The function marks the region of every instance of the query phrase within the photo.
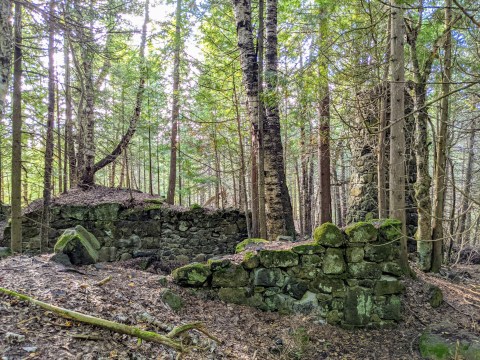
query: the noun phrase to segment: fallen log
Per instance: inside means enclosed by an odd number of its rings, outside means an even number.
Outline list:
[[[196,330],[201,332],[212,339],[217,340],[216,338],[208,334],[201,323],[196,323],[181,325],[174,328],[168,335],[163,335],[150,331],[143,330],[139,328],[92,316],[70,310],[46,303],[26,295],[0,287],[0,292],[5,294],[33,304],[47,310],[55,313],[62,317],[84,323],[104,328],[114,332],[128,335],[142,340],[155,342],[164,345],[182,353],[188,349],[179,340],[175,340],[176,337],[187,330]]]

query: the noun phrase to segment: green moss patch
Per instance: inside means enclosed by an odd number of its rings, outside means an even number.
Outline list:
[[[260,260],[261,264],[267,268],[280,267],[288,267],[295,266],[299,264],[299,255],[290,250],[262,250],[259,252]]]
[[[63,234],[58,239],[54,247],[55,254],[61,252],[67,254],[73,264],[83,265],[95,263],[98,261],[98,251],[100,248],[100,244],[94,235],[89,232],[79,224],[74,228],[65,230]]]

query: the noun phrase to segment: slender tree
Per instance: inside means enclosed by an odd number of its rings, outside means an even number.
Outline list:
[[[21,140],[22,132],[22,46],[22,7],[20,3],[15,3],[14,28],[14,38],[15,42],[14,49],[13,91],[12,114],[12,168],[11,172],[12,176],[11,197],[11,249],[13,253],[22,253],[22,211],[21,207],[22,203],[21,199],[22,175],[21,177],[22,165],[22,144]]]

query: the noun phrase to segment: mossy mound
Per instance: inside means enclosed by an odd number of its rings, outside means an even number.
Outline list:
[[[381,242],[389,242],[398,240],[401,237],[402,225],[401,221],[394,219],[377,219],[369,221],[378,231],[378,237]]]
[[[99,256],[98,251],[101,246],[96,237],[80,225],[78,225],[74,228],[65,230],[63,234],[58,239],[54,247],[55,253],[63,253],[68,256],[72,264],[77,265],[85,265],[97,263]]]
[[[179,285],[197,287],[202,287],[207,281],[210,277],[212,273],[208,265],[200,263],[193,263],[181,267],[176,269],[172,272],[172,276],[175,282],[179,284]]]
[[[5,247],[0,247],[0,259],[7,257],[11,254],[11,252],[9,248]]]
[[[480,344],[478,339],[472,339],[467,337],[464,339],[458,339],[451,339],[444,337],[447,335],[442,335],[426,330],[419,339],[419,346],[422,357],[433,360],[459,359],[472,360],[476,360],[480,359]]]
[[[263,248],[262,244],[268,243],[268,241],[264,239],[258,238],[248,238],[236,245],[235,252],[238,253],[242,252],[248,249],[257,248]]]
[[[330,247],[340,247],[345,243],[345,239],[343,234],[339,228],[333,224],[329,222],[327,222],[316,228],[314,232],[314,244],[319,245]]]
[[[365,243],[377,241],[378,237],[378,231],[371,223],[363,222],[359,222],[349,226],[345,230],[350,242],[355,243]]]

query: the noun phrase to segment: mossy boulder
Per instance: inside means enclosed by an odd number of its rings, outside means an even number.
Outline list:
[[[429,302],[432,307],[432,308],[436,308],[443,304],[443,294],[441,290],[438,286],[432,285],[430,285],[428,289],[428,298]]]
[[[390,243],[384,244],[370,244],[365,247],[365,259],[369,261],[380,262],[384,262],[393,259],[394,249],[394,244]]]
[[[282,314],[291,314],[293,311],[293,306],[296,300],[288,295],[282,294],[274,294],[276,295],[269,296],[265,298],[265,303],[270,311],[277,311]]]
[[[333,293],[344,292],[346,289],[345,283],[340,279],[331,279],[319,277],[313,281],[311,287],[312,285],[312,290],[317,291],[315,292],[321,291],[319,292],[331,294]]]
[[[405,287],[397,278],[387,275],[382,275],[380,279],[376,281],[374,288],[375,295],[379,296],[391,294],[398,294],[403,292]]]
[[[305,293],[308,289],[308,285],[306,282],[302,281],[292,280],[294,281],[290,281],[282,288],[283,292],[296,299],[301,299]]]
[[[77,265],[84,265],[93,264],[97,262],[99,258],[98,250],[100,249],[100,244],[94,235],[89,232],[79,224],[74,228],[65,230],[61,236],[58,239],[54,247],[54,253],[63,253],[68,256],[72,264]]]
[[[370,223],[364,222],[359,222],[349,226],[344,229],[351,243],[366,243],[373,242],[377,241],[378,236],[378,232],[376,228]]]
[[[345,322],[350,325],[358,326],[367,325],[370,321],[371,316],[374,305],[373,302],[372,295],[370,290],[359,287],[355,287],[348,289],[346,298],[345,299],[344,310]]]
[[[398,262],[392,262],[386,262],[381,264],[382,270],[383,273],[393,275],[399,277],[403,275],[403,271],[401,267]]]
[[[297,313],[308,314],[314,312],[318,306],[318,300],[315,293],[308,291],[302,296],[302,298],[297,301],[293,302],[292,307],[293,312]]]
[[[344,260],[343,251],[342,249],[328,248],[322,264],[322,269],[325,274],[340,274],[346,271],[346,264]]]
[[[199,263],[192,263],[175,269],[172,273],[173,280],[180,285],[187,286],[198,287],[202,287],[207,281],[210,277],[212,273],[209,266],[207,264]]]
[[[298,254],[303,255],[321,254],[325,252],[325,248],[323,246],[313,243],[309,244],[305,244],[299,245],[292,247],[292,251]]]
[[[273,286],[282,287],[284,284],[285,276],[281,270],[277,268],[259,268],[254,270],[253,274],[254,286],[275,287]]]
[[[261,250],[259,253],[260,263],[267,268],[282,267],[288,267],[295,266],[299,264],[299,255],[290,250]]]
[[[230,266],[222,268],[217,269],[213,271],[212,278],[212,287],[242,287],[248,285],[249,279],[249,273],[240,265],[231,264]]]
[[[267,240],[259,238],[248,238],[236,245],[235,252],[238,253],[251,249],[256,249],[254,250],[262,249],[264,244],[269,242]]]
[[[247,251],[245,254],[241,264],[245,269],[250,270],[258,267],[260,263],[260,258],[255,252]]]
[[[329,222],[327,222],[316,228],[314,232],[314,244],[320,245],[328,247],[340,247],[345,243],[345,239],[343,234],[339,228],[333,224]]]
[[[381,242],[390,242],[394,241],[399,240],[402,235],[401,233],[402,229],[402,225],[401,221],[394,219],[376,219],[369,222],[377,228],[378,232],[378,237]]]
[[[160,297],[163,302],[174,311],[178,311],[183,308],[184,304],[184,303],[181,297],[172,291],[172,290],[165,288],[160,291]]]

